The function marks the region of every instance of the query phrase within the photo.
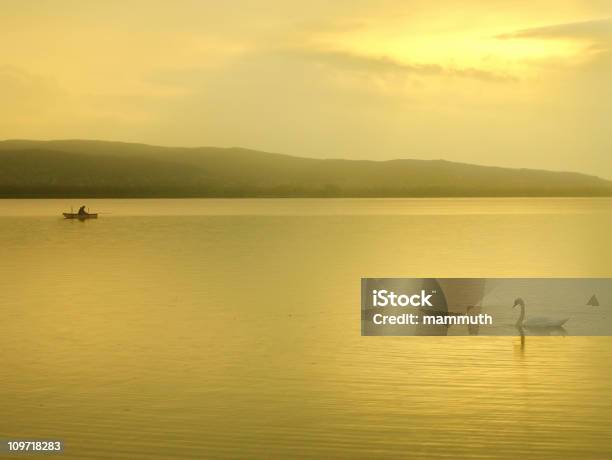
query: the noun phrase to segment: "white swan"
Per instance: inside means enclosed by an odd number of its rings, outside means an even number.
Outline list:
[[[563,326],[570,318],[558,319],[553,319],[545,317],[531,317],[525,320],[525,304],[522,298],[517,298],[514,303],[513,308],[518,306],[521,308],[521,312],[516,324],[517,327],[534,328],[558,328]]]

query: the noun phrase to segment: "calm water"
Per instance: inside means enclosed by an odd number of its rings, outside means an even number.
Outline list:
[[[97,221],[75,222],[58,218],[60,212],[82,204],[80,200],[0,200],[0,311],[3,319],[0,337],[0,437],[61,438],[67,443],[64,458],[373,458],[568,458],[601,459],[612,456],[612,339],[589,337],[527,337],[523,347],[516,337],[360,337],[360,277],[461,276],[612,276],[612,199],[425,199],[421,200],[86,200],[92,211],[106,212]]]

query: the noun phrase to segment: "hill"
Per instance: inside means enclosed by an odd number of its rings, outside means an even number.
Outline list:
[[[48,141],[11,140],[0,142],[0,197],[52,197],[71,196],[94,197],[397,197],[490,196],[612,196],[612,182],[601,178],[578,173],[480,166],[439,160],[420,160],[406,159],[386,161],[328,160],[296,157],[238,148],[176,148],[127,143],[82,140]]]

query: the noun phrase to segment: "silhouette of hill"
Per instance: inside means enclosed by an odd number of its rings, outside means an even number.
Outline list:
[[[612,196],[612,181],[579,173],[481,166],[440,160],[403,159],[387,161],[367,161],[305,158],[238,148],[222,148],[206,147],[194,148],[164,147],[130,143],[78,140],[51,141],[8,140],[0,143],[0,197],[52,197],[71,196],[94,197],[399,197],[490,196]]]

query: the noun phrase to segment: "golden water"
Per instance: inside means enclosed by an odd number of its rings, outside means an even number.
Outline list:
[[[264,200],[197,200],[86,200],[92,211],[102,211],[98,221],[63,221],[58,215],[84,200],[0,200],[0,359],[0,438],[57,438],[65,441],[64,458],[391,458],[564,458],[603,459],[612,456],[612,339],[589,337],[528,337],[523,345],[514,337],[360,337],[360,277],[612,276],[612,199]]]

